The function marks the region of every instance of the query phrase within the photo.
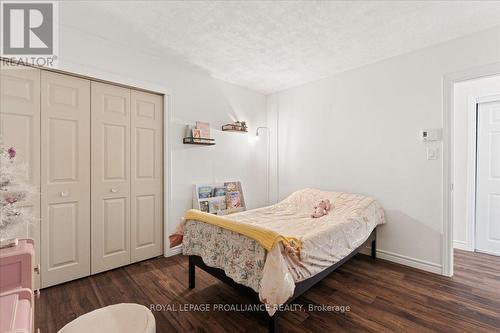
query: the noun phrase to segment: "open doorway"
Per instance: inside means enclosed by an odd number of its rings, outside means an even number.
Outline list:
[[[458,257],[462,258],[468,255],[463,251],[481,253],[500,257],[500,75],[469,80],[455,83],[453,89],[453,156],[453,247],[459,253]]]

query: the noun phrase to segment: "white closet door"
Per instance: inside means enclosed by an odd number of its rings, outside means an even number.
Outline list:
[[[130,263],[130,90],[128,89],[102,83],[92,82],[92,95],[91,99],[92,107],[91,129],[92,151],[92,220],[91,224],[92,274],[122,266]]]
[[[41,108],[42,112],[41,135],[42,156],[41,160],[42,202],[42,253],[42,288],[85,276],[90,275],[90,113],[90,81],[66,75],[42,71],[41,76]]]
[[[162,127],[163,118],[162,113],[162,96],[154,94],[132,90],[131,95],[131,226],[131,261],[135,262],[163,254],[163,234],[162,169]]]
[[[496,255],[500,255],[500,101],[484,103],[478,104],[478,123],[477,146],[477,178],[476,201],[476,250]]]
[[[0,144],[6,147],[15,147],[17,151],[16,160],[27,165],[25,180],[32,184],[39,193],[40,186],[40,70],[21,66],[9,66],[1,62],[0,67]],[[34,239],[36,252],[34,257],[37,265],[40,261],[40,225],[38,221],[40,214],[40,195],[35,195],[28,201],[21,203],[24,209],[31,212],[37,220],[27,228],[20,228],[15,236],[20,237],[30,237]],[[39,276],[35,275],[35,285],[39,287]]]

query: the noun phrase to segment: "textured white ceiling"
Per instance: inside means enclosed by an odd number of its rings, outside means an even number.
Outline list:
[[[61,5],[61,23],[158,55],[175,56],[208,72],[217,78],[265,93],[271,93],[384,59],[492,27],[500,24],[500,2],[403,1],[233,1],[127,1],[123,2],[101,1],[66,2]]]

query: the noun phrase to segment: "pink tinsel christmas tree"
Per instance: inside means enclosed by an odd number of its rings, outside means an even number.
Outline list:
[[[34,193],[32,186],[24,181],[26,173],[26,167],[16,162],[16,151],[13,147],[7,148],[0,147],[0,240],[12,238],[20,234],[27,235],[26,231],[22,232],[22,229],[26,230],[27,226],[34,221],[34,217],[21,207],[21,203],[29,199],[28,196]]]

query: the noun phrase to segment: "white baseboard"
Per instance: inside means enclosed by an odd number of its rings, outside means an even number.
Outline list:
[[[500,254],[498,253],[485,250],[476,249],[475,252],[491,255],[496,256],[500,256]]]
[[[406,256],[383,250],[377,249],[377,258],[378,258],[393,262],[407,266],[430,272],[442,275],[442,266],[438,264],[429,262],[422,260]],[[361,250],[360,253],[371,255],[371,247],[366,247]]]
[[[181,252],[182,254],[182,244],[177,246],[170,248],[166,251],[165,256],[166,257],[168,257],[180,254]]]
[[[466,242],[464,241],[454,240],[453,245],[454,248],[457,249],[472,252],[474,252],[474,250],[469,248]]]
[[[377,258],[386,260],[411,267],[430,272],[437,274],[443,275],[442,265],[402,255],[383,250],[377,250]]]

